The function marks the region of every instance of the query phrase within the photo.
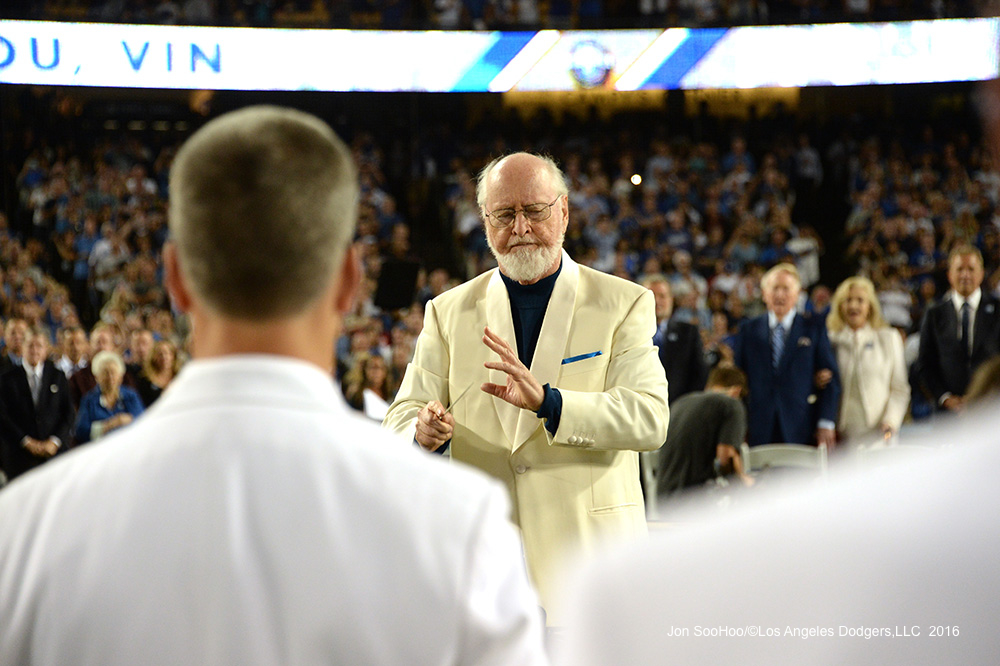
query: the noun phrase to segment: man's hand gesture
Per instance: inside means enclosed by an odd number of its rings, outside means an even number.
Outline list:
[[[507,375],[506,385],[483,383],[480,390],[497,397],[517,407],[535,412],[541,407],[544,396],[544,388],[518,358],[516,351],[509,344],[486,327],[484,330],[483,343],[499,356],[499,360],[484,363],[486,368],[503,372]]]

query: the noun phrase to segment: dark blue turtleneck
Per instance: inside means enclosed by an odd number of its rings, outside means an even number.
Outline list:
[[[500,273],[509,296],[517,350],[519,359],[526,367],[530,368],[544,318],[545,312],[557,279],[562,267],[561,263],[556,272],[532,284],[521,284]],[[545,427],[550,433],[555,434],[561,415],[562,399],[558,390],[545,383],[543,403],[535,415],[546,420]]]

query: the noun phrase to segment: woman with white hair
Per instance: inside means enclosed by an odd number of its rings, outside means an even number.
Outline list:
[[[899,332],[884,321],[872,281],[863,277],[851,277],[840,284],[833,297],[827,324],[830,340],[836,354],[842,385],[842,393],[838,426],[850,446],[884,442],[897,433],[908,408],[910,392],[903,352],[903,341]]]
[[[97,439],[111,431],[129,424],[144,411],[142,400],[136,391],[122,384],[125,372],[125,364],[120,355],[112,351],[101,351],[91,360],[91,368],[98,385],[82,398],[77,420],[76,435],[76,443],[81,444]]]

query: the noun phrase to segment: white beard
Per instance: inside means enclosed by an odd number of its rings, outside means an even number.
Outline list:
[[[491,251],[497,261],[502,273],[511,279],[520,283],[533,283],[539,279],[556,264],[560,255],[564,237],[561,233],[557,243],[551,246],[539,245],[527,245],[510,248],[506,254],[500,254],[487,233],[487,241]]]

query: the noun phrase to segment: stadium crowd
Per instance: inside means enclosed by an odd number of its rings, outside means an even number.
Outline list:
[[[339,343],[337,374],[351,403],[379,418],[398,387],[422,325],[424,303],[449,288],[495,265],[486,244],[475,194],[475,175],[492,155],[520,148],[550,153],[564,169],[569,184],[570,222],[564,246],[577,261],[636,282],[665,275],[674,297],[671,318],[698,327],[706,369],[731,362],[739,322],[764,312],[760,280],[767,268],[786,261],[796,265],[805,292],[799,310],[826,316],[835,284],[821,274],[822,265],[837,279],[855,274],[872,279],[885,320],[907,337],[907,363],[917,358],[919,326],[926,308],[948,290],[946,258],[955,244],[971,244],[983,253],[986,291],[995,292],[1000,284],[1000,237],[994,218],[1000,191],[1000,171],[975,134],[960,124],[919,124],[889,132],[863,125],[778,131],[789,119],[779,115],[725,126],[692,126],[667,134],[654,114],[597,126],[584,122],[523,122],[520,131],[486,116],[459,139],[444,123],[423,129],[409,175],[400,179],[390,138],[358,130],[350,138],[362,185],[357,241],[364,268],[363,293]],[[25,130],[20,142],[14,206],[0,218],[0,309],[4,324],[4,363],[19,364],[27,335],[45,335],[51,355],[71,381],[98,351],[115,351],[125,363],[124,386],[140,388],[147,405],[168,383],[185,357],[185,319],[174,316],[161,284],[168,172],[180,138],[153,141],[141,133],[121,131],[62,140]],[[926,418],[935,406],[915,389],[910,414]],[[414,224],[426,211],[446,233],[444,240],[426,237],[426,223]],[[96,385],[92,375],[73,392],[76,405]],[[847,247],[845,256],[824,256],[828,247]],[[622,127],[611,137],[606,127]]]
[[[352,0],[348,2],[340,0],[49,0],[43,3],[13,2],[6,12],[7,17],[21,18],[135,23],[374,29],[462,29],[619,28],[683,26],[688,27],[728,26],[779,23],[813,23],[851,21],[886,21],[977,16],[977,6],[970,0],[919,0],[911,3],[898,0],[844,0],[838,3],[821,0]]]

